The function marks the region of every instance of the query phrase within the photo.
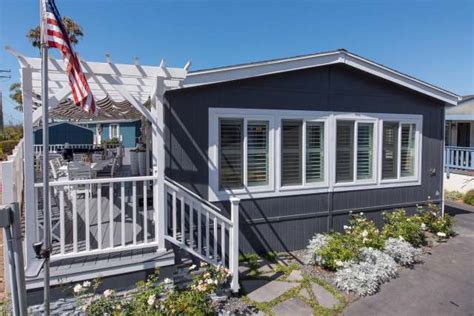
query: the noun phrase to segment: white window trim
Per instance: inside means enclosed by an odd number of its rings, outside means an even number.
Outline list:
[[[110,139],[114,138],[112,134],[112,126],[116,126],[117,128],[117,138],[120,139],[120,125],[118,124],[109,124],[109,139]]]
[[[421,185],[422,141],[423,119],[422,115],[403,114],[353,113],[310,111],[272,110],[233,108],[209,108],[209,141],[208,156],[209,182],[208,195],[210,201],[218,201],[227,200],[232,196],[236,196],[242,199],[247,199],[320,193],[385,188]],[[241,189],[235,189],[219,190],[218,162],[219,118],[244,118],[244,179],[246,179],[246,163],[247,157],[246,138],[247,120],[269,120],[269,186],[245,187]],[[369,122],[374,123],[374,149],[375,155],[373,167],[373,179],[367,180],[356,180],[357,175],[355,171],[353,182],[335,183],[336,127],[336,120],[353,120],[359,122]],[[397,121],[401,123],[412,123],[416,124],[415,145],[415,176],[388,180],[381,180],[381,156],[383,121]],[[282,119],[303,119],[303,164],[302,168],[303,185],[281,187],[281,123]],[[306,172],[305,168],[306,152],[306,125],[307,121],[324,121],[324,181],[305,184]],[[400,172],[399,165],[396,169]]]

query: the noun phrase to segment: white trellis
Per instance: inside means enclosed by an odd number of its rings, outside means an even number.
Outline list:
[[[190,65],[189,61],[184,68],[176,68],[166,67],[163,60],[159,66],[143,66],[137,63],[131,64],[120,64],[112,63],[108,57],[107,62],[101,63],[97,62],[81,61],[82,68],[95,98],[99,100],[107,97],[116,102],[127,101],[151,123],[151,131],[152,173],[156,180],[153,185],[153,208],[160,211],[156,212],[156,219],[160,226],[156,228],[157,243],[159,248],[164,249],[165,215],[164,211],[165,207],[164,166],[165,157],[163,133],[164,127],[163,107],[164,103],[164,93],[169,89],[178,88],[186,77]],[[11,48],[7,47],[7,51],[17,58],[20,68],[24,114],[24,148],[25,210],[26,233],[25,240],[26,245],[30,245],[35,242],[38,235],[36,222],[35,203],[33,127],[41,118],[41,106],[33,111],[33,97],[41,93],[41,59],[37,58],[24,56]],[[49,84],[49,109],[51,110],[57,106],[71,94],[69,83],[65,72],[65,68],[62,61],[50,57],[48,70]],[[32,247],[26,246],[26,252],[27,260],[34,257]],[[149,109],[143,105],[151,99],[151,105]]]

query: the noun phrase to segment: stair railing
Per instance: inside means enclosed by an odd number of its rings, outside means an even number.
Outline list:
[[[221,214],[221,210],[217,207],[209,202],[203,199],[188,189],[172,180],[167,178],[165,181],[165,186],[167,206],[165,219],[166,221],[165,238],[170,242],[187,251],[194,256],[210,264],[224,266],[228,268],[232,276],[231,285],[232,291],[237,292],[239,288],[238,274],[239,266],[238,260],[239,254],[239,198],[230,198],[231,208],[231,214],[230,219]]]

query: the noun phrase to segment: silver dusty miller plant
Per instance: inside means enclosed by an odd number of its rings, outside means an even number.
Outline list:
[[[385,241],[384,248],[383,252],[391,257],[399,264],[406,267],[410,267],[414,265],[418,260],[418,258],[421,254],[421,250],[412,246],[410,243],[402,239],[396,238],[390,238]]]
[[[322,248],[326,246],[328,242],[328,238],[326,235],[320,234],[315,234],[309,241],[309,243],[306,248],[306,252],[304,256],[304,260],[305,264],[310,264],[315,265],[313,264],[321,265],[323,260],[322,259],[318,254],[318,253]]]
[[[339,289],[348,292],[353,292],[361,296],[372,295],[378,292],[380,285],[397,276],[397,264],[390,256],[378,250],[371,248],[362,248],[361,252],[360,261],[357,263],[352,261],[345,263],[344,267],[336,273],[336,284]]]

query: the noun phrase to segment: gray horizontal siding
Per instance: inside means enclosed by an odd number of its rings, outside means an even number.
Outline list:
[[[422,184],[418,186],[338,192],[333,195],[327,193],[247,200],[241,201],[241,250],[246,251],[291,250],[304,247],[308,238],[316,232],[334,228],[339,229],[347,219],[347,215],[335,215],[339,211],[368,209],[377,221],[381,221],[380,212],[391,206],[412,206],[429,198],[437,200],[441,192],[443,139],[442,132],[444,114],[442,105],[439,101],[344,65],[329,66],[200,87],[169,91],[166,96],[169,104],[165,112],[166,133],[166,175],[184,185],[206,199],[208,194],[208,167],[207,160],[208,138],[208,108],[215,107],[242,108],[245,114],[245,108],[297,110],[418,114],[423,116]],[[217,203],[227,213],[229,203]],[[334,214],[329,215],[329,210],[334,210]]]

